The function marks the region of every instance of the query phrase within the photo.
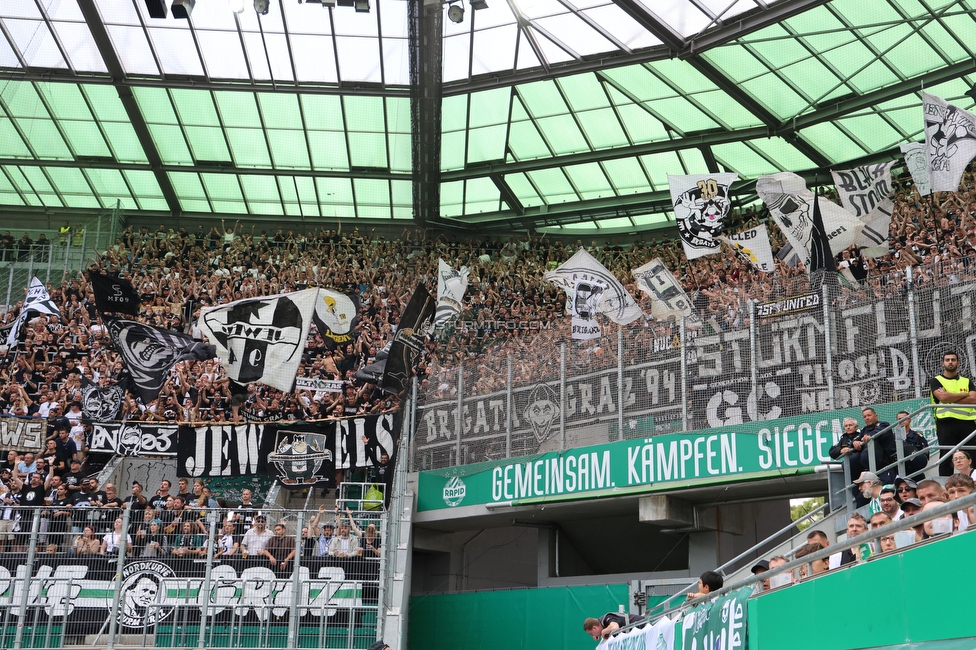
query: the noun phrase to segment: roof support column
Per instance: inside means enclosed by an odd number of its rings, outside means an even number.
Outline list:
[[[421,226],[438,219],[440,207],[441,131],[443,8],[438,0],[408,0],[408,28],[411,113],[413,201],[414,220]]]

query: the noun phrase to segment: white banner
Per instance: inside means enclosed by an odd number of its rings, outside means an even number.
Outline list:
[[[770,273],[775,272],[775,261],[772,251],[767,229],[764,223],[756,227],[739,233],[722,236],[722,240],[732,247],[739,255],[747,260],[757,269],[763,272]]]
[[[32,277],[26,297],[22,305],[20,312],[8,334],[7,346],[16,346],[18,337],[22,328],[32,315],[43,314],[60,315],[59,311],[52,301],[44,285],[37,277]]]
[[[706,255],[719,253],[724,219],[730,211],[729,186],[739,178],[736,173],[721,173],[700,175],[669,175],[668,179],[675,218],[687,259],[693,259]]]
[[[652,297],[652,304],[651,311],[654,318],[662,320],[672,317],[691,316],[693,313],[691,301],[679,282],[659,259],[656,258],[636,269],[631,270],[640,290]]]
[[[906,165],[912,177],[916,189],[920,196],[927,196],[932,192],[926,155],[926,144],[913,142],[901,144],[900,149],[903,154]]]
[[[813,225],[814,193],[807,189],[804,178],[790,172],[783,172],[760,177],[757,182],[757,192],[766,204],[772,217],[794,249],[806,268],[810,269]],[[863,223],[838,205],[820,196],[818,201],[831,251],[834,256],[854,244],[864,227]]]
[[[602,650],[673,650],[676,622],[665,616],[652,625],[647,625],[642,628],[636,628],[617,634],[598,646]]]
[[[295,390],[305,390],[325,392],[339,393],[343,392],[344,381],[340,380],[331,380],[298,376],[296,379]]]
[[[976,117],[970,112],[948,103],[944,99],[922,92],[925,127],[927,160],[932,191],[957,191],[963,172],[969,163],[976,155]]]
[[[617,278],[597,260],[582,247],[574,256],[552,271],[546,273],[544,279],[554,284],[565,291],[567,297],[566,312],[573,316],[572,339],[591,339],[600,337],[600,327],[595,318],[596,313],[603,314],[618,324],[628,324],[643,315],[640,308]]]
[[[865,225],[857,241],[857,245],[870,247],[883,246],[887,247],[891,219],[894,206],[892,185],[890,172],[894,161],[881,164],[865,165],[849,170],[830,171],[843,206],[862,221]]]
[[[437,303],[434,321],[435,327],[445,325],[456,319],[462,310],[462,299],[468,285],[469,268],[462,266],[459,270],[455,270],[442,259],[438,259],[437,290]]]
[[[260,382],[286,392],[293,388],[319,293],[318,288],[284,294],[243,300],[203,310],[199,322],[200,329],[216,347],[218,356],[229,377],[238,383]]]

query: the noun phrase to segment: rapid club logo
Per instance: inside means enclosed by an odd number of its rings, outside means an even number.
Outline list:
[[[455,476],[448,480],[443,490],[443,498],[446,504],[451,507],[455,507],[461,503],[465,497],[466,493],[466,488],[465,484],[460,477]]]

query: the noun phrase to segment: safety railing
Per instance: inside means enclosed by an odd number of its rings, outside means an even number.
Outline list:
[[[302,647],[365,648],[376,640],[384,545],[388,534],[385,511],[352,511],[338,515],[306,510],[253,513],[251,517],[234,517],[240,510],[211,508],[164,511],[145,518],[138,510],[72,507],[66,494],[39,508],[0,504],[0,574],[0,642],[5,648],[54,647],[84,643],[113,648],[123,638],[141,637],[145,647]]]
[[[705,601],[750,586],[754,588],[754,594],[766,593],[769,584],[774,588],[785,588],[792,583],[815,579],[820,575],[844,569],[844,567],[885,557],[896,551],[903,551],[916,544],[936,542],[954,534],[965,534],[954,530],[954,514],[976,506],[976,492],[967,496],[944,503],[937,502],[931,507],[926,506],[922,511],[889,524],[868,530],[861,534],[825,548],[723,587],[708,594],[652,613],[647,618],[651,623],[664,616],[669,616]],[[822,562],[844,551],[851,551],[850,561],[835,569],[822,568]],[[774,578],[788,574],[789,578],[782,587],[774,586],[781,581]],[[642,622],[621,629],[621,631],[644,624]],[[898,534],[912,532],[911,536]],[[667,602],[672,602],[676,595]]]

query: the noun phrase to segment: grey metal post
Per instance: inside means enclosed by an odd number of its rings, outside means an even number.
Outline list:
[[[510,352],[507,356],[506,404],[506,430],[505,457],[510,459],[511,455],[513,395],[513,356]]]
[[[18,650],[22,648],[24,629],[27,618],[27,607],[29,599],[30,587],[29,575],[35,558],[37,542],[40,526],[40,510],[34,510],[30,537],[28,543],[27,557],[25,565],[20,597],[19,613],[17,623],[13,648]]]
[[[824,324],[824,335],[826,366],[826,374],[828,393],[828,398],[827,409],[830,410],[834,409],[835,399],[833,377],[832,350],[830,328],[830,311],[828,302],[829,294],[828,288],[825,284],[822,288],[822,296]]]
[[[71,241],[72,236],[69,231],[67,241],[63,247],[64,252],[63,257],[63,273],[67,272],[69,264],[69,260]]]
[[[8,281],[6,301],[6,306],[9,311],[12,304],[11,300],[12,294],[12,289],[14,274],[14,266],[12,262],[9,268]]]
[[[566,449],[566,415],[567,403],[566,395],[567,391],[566,380],[566,364],[567,360],[566,343],[562,342],[560,345],[560,450]]]
[[[298,606],[302,582],[300,578],[301,556],[303,545],[303,541],[301,533],[305,514],[304,510],[299,510],[297,516],[295,550],[292,579],[292,590],[289,614],[287,649],[298,648],[298,637],[299,625]]]
[[[910,265],[906,270],[907,295],[908,301],[908,309],[913,373],[914,395],[916,399],[921,398],[921,381],[919,363],[919,358],[916,315],[916,308],[914,290],[913,268]]]
[[[682,431],[689,431],[688,418],[687,372],[687,348],[686,325],[686,317],[681,317],[679,324],[679,329],[681,352],[681,384],[682,406],[681,412],[682,414]]]
[[[758,396],[758,363],[757,342],[755,318],[756,318],[756,302],[751,299],[748,301],[749,309],[749,317],[751,364],[750,372],[751,394]]]
[[[47,261],[45,277],[45,283],[49,283],[50,281],[51,270],[53,254],[53,243],[49,243],[47,246],[46,256],[47,254]]]
[[[618,404],[617,420],[618,426],[618,440],[624,440],[624,366],[623,362],[624,352],[624,347],[623,326],[618,324],[617,331],[617,344],[618,348],[617,353],[617,382]]]
[[[29,249],[28,254],[28,259],[29,263],[27,277],[28,288],[30,281],[34,276],[34,251]]]
[[[206,647],[206,632],[210,613],[211,585],[215,540],[215,536],[218,522],[216,521],[211,523],[209,533],[203,589],[201,593],[203,600],[201,611],[201,617],[197,647],[202,650]],[[222,516],[219,520],[223,520]]]
[[[463,364],[458,366],[457,389],[457,400],[456,423],[455,427],[457,440],[456,441],[456,464],[459,466],[463,464],[461,456],[462,450],[462,446],[461,442],[462,432],[463,406],[463,393],[464,389],[463,380]]]
[[[129,528],[130,508],[124,508],[122,515],[123,520],[122,527],[122,533],[120,537],[116,567],[115,583],[113,587],[113,595],[112,608],[109,614],[109,625],[106,643],[106,649],[111,650],[115,649],[117,625],[119,617],[119,610],[122,587],[122,578],[128,546],[126,542]]]
[[[417,406],[418,390],[418,383],[415,377],[411,381],[411,402],[408,408],[408,413],[411,415],[409,419],[412,424],[412,430],[416,431]],[[416,468],[415,457],[417,453],[417,437],[414,433],[408,442],[408,448],[411,451],[409,459],[409,472],[413,472]]]
[[[93,248],[97,251],[97,249],[101,242],[102,229],[101,231],[102,218],[101,214],[98,214],[97,219],[96,225],[96,229],[95,244]],[[107,251],[110,245],[107,241],[104,247]]]
[[[88,229],[84,228],[82,235],[82,239],[80,252],[80,256],[78,268],[80,269],[84,266],[85,256],[85,252],[87,244],[88,233]]]

